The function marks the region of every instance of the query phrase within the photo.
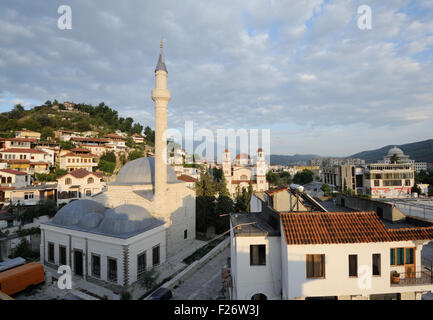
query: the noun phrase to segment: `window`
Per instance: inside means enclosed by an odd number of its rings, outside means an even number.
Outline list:
[[[71,178],[66,178],[65,181],[65,185],[68,185],[72,183],[72,182]]]
[[[48,261],[54,263],[55,258],[54,257],[54,243],[48,243]]]
[[[187,230],[184,230],[184,239],[187,239]]]
[[[117,261],[116,259],[108,258],[108,281],[115,282],[117,282]]]
[[[87,190],[86,189],[85,194],[87,197],[91,196],[91,190]]]
[[[88,177],[87,183],[90,184],[94,183],[94,179],[90,177],[89,179]]]
[[[306,261],[307,273],[306,271],[307,278],[324,278],[325,276],[325,255],[323,254],[318,254],[312,255],[308,254],[306,257]]]
[[[381,255],[379,254],[373,254],[372,257],[372,272],[373,276],[377,276],[381,275]]]
[[[29,199],[33,199],[34,198],[34,194],[32,193],[26,193],[24,194],[24,198],[25,200]]]
[[[65,265],[67,264],[66,259],[66,248],[67,247],[59,245],[59,265]]]
[[[374,186],[380,186],[380,184],[379,180],[374,180]]]
[[[154,247],[153,246],[152,253],[152,263],[154,267],[160,263],[160,246],[158,245]]]
[[[358,275],[358,266],[357,255],[349,255],[349,276],[352,277],[357,277]]]
[[[266,246],[264,245],[250,245],[250,265],[266,265]]]
[[[91,258],[92,268],[92,276],[99,278],[100,278],[101,273],[99,272],[101,271],[100,256],[98,255],[92,254]]]
[[[137,256],[137,278],[140,278],[146,270],[146,252],[143,253]]]
[[[414,253],[415,248],[391,248],[390,251],[390,264],[393,266],[397,266],[410,265],[414,264]]]
[[[7,177],[7,183],[12,183],[12,178],[11,177]]]

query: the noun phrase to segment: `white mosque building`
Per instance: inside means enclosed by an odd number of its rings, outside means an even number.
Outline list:
[[[164,61],[161,41],[161,50],[155,73],[156,87],[152,92],[152,98],[155,104],[155,158],[141,158],[127,163],[119,172],[114,182],[107,185],[107,189],[89,199],[74,201],[65,206],[48,222],[41,224],[41,263],[54,268],[60,265],[69,265],[75,275],[83,276],[86,280],[121,288],[129,287],[138,281],[143,273],[151,267],[163,265],[168,258],[191,246],[195,238],[195,192],[183,181],[178,180],[173,169],[166,164],[167,150],[166,132],[167,124],[167,105],[171,97],[167,85],[167,69]]]

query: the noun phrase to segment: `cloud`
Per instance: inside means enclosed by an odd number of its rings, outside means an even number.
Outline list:
[[[97,104],[102,101],[118,110],[121,116],[132,116],[143,124],[153,126],[154,106],[149,94],[154,85],[153,73],[159,51],[160,36],[165,39],[164,49],[169,76],[168,83],[172,96],[169,106],[169,127],[182,127],[185,120],[194,120],[196,127],[269,128],[275,141],[273,153],[304,153],[345,154],[392,143],[397,144],[429,138],[427,133],[433,122],[432,115],[433,51],[433,8],[428,1],[409,2],[404,0],[388,2],[372,1],[373,30],[359,30],[356,24],[358,1],[339,0],[302,2],[247,0],[236,2],[226,0],[210,3],[187,0],[180,3],[166,0],[157,2],[131,1],[128,6],[113,0],[92,2],[77,0],[72,3],[72,30],[57,30],[57,7],[63,3],[56,1],[37,4],[22,0],[7,0],[0,3],[0,22],[4,27],[0,36],[0,98],[9,92],[13,98],[43,103],[46,99],[70,100]],[[6,104],[2,101],[3,111],[7,111]]]

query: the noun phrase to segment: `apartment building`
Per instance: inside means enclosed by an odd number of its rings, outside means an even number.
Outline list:
[[[96,160],[97,156],[91,153],[90,150],[82,148],[75,148],[70,150],[66,150],[60,154],[59,160],[60,168],[68,171],[69,172],[79,169],[84,169],[92,173],[93,168],[97,166]]]

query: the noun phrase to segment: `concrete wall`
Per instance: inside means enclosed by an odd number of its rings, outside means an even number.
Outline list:
[[[383,218],[389,221],[396,221],[403,220],[407,217],[398,209],[392,206],[392,204],[374,200],[355,197],[350,197],[342,194],[338,194],[336,200],[337,204],[343,206],[343,201],[345,207],[360,211],[374,211],[379,214],[381,208]]]

